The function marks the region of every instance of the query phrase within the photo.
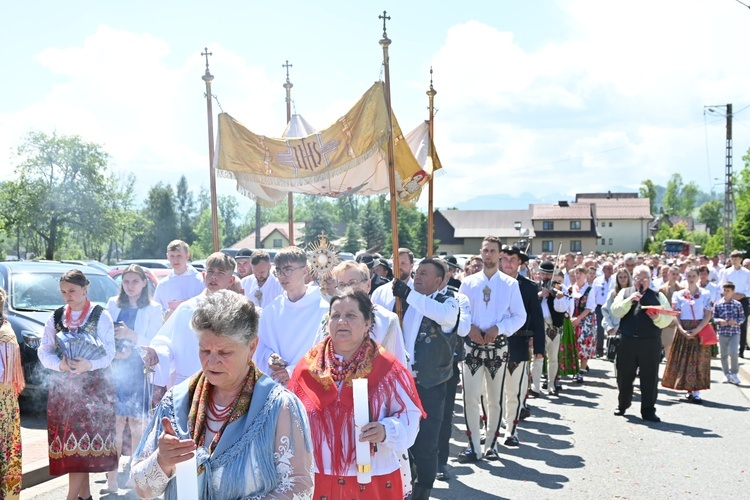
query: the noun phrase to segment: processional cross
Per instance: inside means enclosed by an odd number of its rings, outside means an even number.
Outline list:
[[[212,52],[208,52],[207,46],[205,49],[204,47],[204,52],[201,53],[201,56],[205,56],[206,62],[206,72],[210,71],[209,70],[209,64],[208,57],[211,56],[212,56]]]
[[[281,65],[286,69],[286,77],[287,83],[289,80],[289,68],[294,66],[292,64],[291,65],[287,59],[286,62],[286,63]]]
[[[386,31],[386,22],[387,20],[391,20],[391,17],[386,15],[387,13],[388,12],[384,10],[383,13],[383,15],[379,15],[378,18],[383,20],[383,32],[385,35]]]

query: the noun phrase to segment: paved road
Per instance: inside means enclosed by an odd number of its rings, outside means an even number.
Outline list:
[[[519,432],[521,448],[502,448],[500,462],[483,462],[473,465],[451,464],[454,477],[449,483],[437,482],[432,497],[443,500],[478,500],[494,498],[553,498],[557,499],[646,498],[709,498],[724,497],[747,498],[750,494],[750,383],[745,370],[744,385],[739,387],[717,381],[723,379],[717,359],[712,363],[712,389],[703,393],[704,406],[680,402],[681,393],[665,389],[659,391],[658,413],[664,422],[657,424],[646,424],[639,417],[637,402],[626,417],[613,416],[617,394],[611,363],[596,359],[591,363],[592,371],[582,386],[567,380],[560,398],[549,397],[531,401],[532,417],[524,422]],[[66,482],[64,477],[23,491],[21,498],[57,499],[64,497]],[[452,447],[453,455],[461,451],[465,442],[462,408],[457,404]],[[94,498],[134,498],[121,489],[119,495],[98,496],[95,491]],[[97,492],[104,484],[103,473],[95,476]]]

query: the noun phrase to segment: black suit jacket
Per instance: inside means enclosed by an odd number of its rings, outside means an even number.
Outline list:
[[[533,332],[533,337],[526,337],[514,335],[508,338],[508,346],[509,360],[513,362],[529,361],[528,346],[529,338],[533,338],[533,350],[534,354],[544,354],[545,350],[544,330],[545,332],[543,312],[538,297],[538,287],[534,282],[518,274],[517,279],[527,315],[527,320],[521,330],[529,330]]]

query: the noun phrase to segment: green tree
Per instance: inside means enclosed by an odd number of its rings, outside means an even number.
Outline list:
[[[689,235],[686,224],[681,222],[672,226],[663,225],[654,236],[652,241],[649,243],[648,250],[649,253],[662,253],[662,244],[664,240],[669,239],[685,240],[690,241]]]
[[[656,206],[655,202],[657,194],[655,185],[651,180],[647,179],[642,182],[639,189],[641,197],[649,199],[650,207],[650,214],[656,214]]]
[[[697,218],[699,222],[706,224],[708,231],[711,235],[715,234],[718,228],[721,226],[723,217],[723,203],[718,200],[712,200],[703,204],[699,209]]]
[[[14,212],[11,216],[3,215],[3,225],[14,228],[27,239],[27,247],[36,246],[46,259],[54,259],[69,234],[76,230],[99,237],[109,232],[105,225],[111,223],[112,200],[119,197],[118,185],[108,168],[109,156],[99,145],[85,141],[77,136],[48,135],[41,132],[30,132],[18,149],[17,154],[19,162],[15,170],[18,179],[7,182],[3,189],[6,195],[11,192],[12,198],[3,197],[4,203],[0,210],[3,214]]]
[[[317,241],[320,234],[325,232],[329,241],[334,240],[337,236],[335,233],[333,225],[336,219],[335,209],[332,203],[319,197],[308,197],[307,207],[310,211],[311,215],[306,224],[304,231],[304,247],[312,243]],[[298,219],[295,215],[295,220],[305,220],[303,219]]]
[[[703,253],[711,257],[717,255],[723,251],[724,243],[724,232],[722,227],[719,227],[716,232],[708,239],[703,248]]]
[[[348,252],[355,254],[361,249],[361,244],[362,232],[356,222],[352,222],[347,225],[346,236],[345,234],[346,239],[344,244],[342,248],[343,251]]]
[[[239,215],[239,210],[237,201],[234,197],[223,195],[218,198],[219,223],[222,228],[223,237],[220,239],[222,247],[229,247],[245,236],[240,234]],[[210,246],[213,248],[213,244]]]
[[[689,184],[684,185],[680,193],[680,200],[681,202],[679,215],[686,216],[691,216],[696,206],[696,202],[701,194],[700,190],[694,182],[687,183]]]
[[[368,200],[364,206],[360,214],[359,223],[362,230],[365,245],[367,250],[381,249],[385,239],[385,226],[381,215],[378,209],[378,203],[374,200]]]
[[[191,245],[195,238],[193,230],[193,224],[196,214],[195,200],[193,194],[189,189],[186,177],[182,175],[176,186],[176,209],[178,217],[178,232],[179,238]]]
[[[194,230],[195,231],[196,239],[191,247],[191,256],[193,260],[205,258],[214,252],[213,239],[213,230],[211,209],[209,207],[202,211],[196,219]],[[219,240],[223,241],[223,225],[219,223]]]
[[[175,208],[175,197],[171,185],[160,182],[150,188],[142,212],[145,224],[145,228],[142,237],[134,240],[132,250],[134,256],[145,258],[160,258],[165,255],[167,244],[178,237],[178,218]]]
[[[665,213],[669,215],[679,215],[682,211],[682,203],[680,197],[683,185],[682,176],[678,173],[674,173],[667,184],[662,203],[663,208]]]

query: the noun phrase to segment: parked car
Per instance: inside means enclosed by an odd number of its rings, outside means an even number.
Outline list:
[[[130,259],[128,260],[123,260],[116,263],[117,266],[121,265],[136,264],[145,267],[154,269],[158,268],[167,269],[172,269],[172,265],[170,264],[169,260],[165,259]]]
[[[84,272],[90,281],[88,289],[88,297],[93,303],[105,306],[108,299],[118,293],[118,286],[106,273],[93,267],[73,264],[38,262],[0,262],[0,285],[8,292],[7,309],[7,319],[15,332],[21,351],[22,363],[27,385],[23,395],[32,395],[35,391],[46,390],[47,382],[47,370],[40,364],[37,353],[43,334],[45,324],[54,310],[64,305],[59,288],[59,280],[63,274],[72,268],[77,268]]]
[[[94,260],[60,260],[61,263],[71,264],[84,265],[98,269],[102,271],[107,272],[111,269],[111,267],[98,261]]]

